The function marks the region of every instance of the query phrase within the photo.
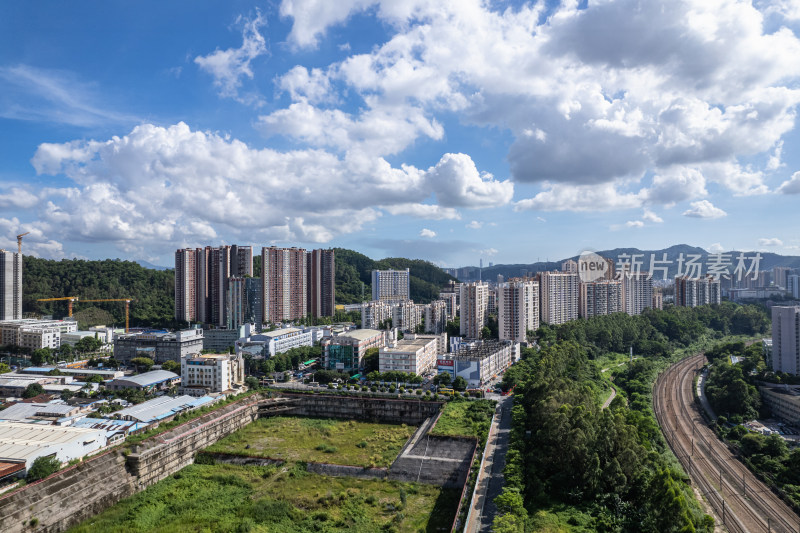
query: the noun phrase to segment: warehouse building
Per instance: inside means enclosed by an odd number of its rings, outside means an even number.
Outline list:
[[[40,424],[13,422],[0,422],[0,462],[7,463],[24,464],[26,471],[37,457],[53,456],[63,463],[76,459],[82,458],[106,446],[105,431],[87,428],[69,427]]]

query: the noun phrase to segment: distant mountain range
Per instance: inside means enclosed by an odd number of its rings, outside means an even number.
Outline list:
[[[172,269],[175,267],[171,266],[167,267],[168,266],[161,266],[153,264],[147,261],[141,260],[134,261],[141,266],[145,268],[162,271]]]
[[[499,274],[506,278],[523,276],[545,271],[560,270],[563,262],[570,259],[577,260],[577,255],[557,261],[538,262],[529,264],[496,264],[482,269],[482,273],[478,274],[481,268],[474,266],[463,267],[458,269],[456,276],[460,281],[468,281],[477,280],[479,276],[486,281],[494,281]],[[667,253],[667,259],[673,263],[669,266],[668,277],[674,277],[677,273],[678,266],[677,261],[682,253],[686,259],[690,254],[696,254],[701,256],[700,262],[704,265],[703,273],[708,262],[708,256],[712,253],[701,248],[682,244],[663,249],[655,250],[643,250],[636,248],[618,248],[610,250],[596,251],[598,255],[618,261],[623,254],[630,256],[637,254],[643,255],[638,260],[643,262],[642,270],[648,270],[652,254],[659,261],[663,258],[663,254]],[[800,270],[800,256],[785,256],[768,252],[760,252],[761,258],[758,271],[770,270],[776,266],[783,266]],[[723,254],[730,255],[731,271],[735,268],[740,251],[727,251]],[[745,252],[746,257],[754,256],[757,252]],[[748,258],[745,264],[749,267],[751,262]]]

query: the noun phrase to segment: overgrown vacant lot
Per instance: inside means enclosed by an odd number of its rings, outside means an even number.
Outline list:
[[[275,417],[259,419],[208,448],[207,451],[299,461],[322,462],[356,466],[390,466],[402,447],[416,429],[410,426],[327,419],[292,417]]]
[[[495,402],[490,400],[463,400],[447,402],[442,413],[434,428],[430,431],[430,435],[453,436],[473,436],[482,439],[486,437],[495,408]]]
[[[70,530],[74,533],[115,532],[119,533],[192,532],[232,532],[275,533],[338,532],[371,533],[379,531],[412,532],[450,530],[458,502],[459,492],[427,485],[348,478],[334,478],[307,473],[301,464],[261,467],[221,465],[192,465]]]

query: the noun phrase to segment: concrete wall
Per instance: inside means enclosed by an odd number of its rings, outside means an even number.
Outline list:
[[[4,533],[17,533],[34,531],[47,532],[62,531],[102,511],[112,505],[192,463],[195,453],[254,420],[257,415],[257,398],[251,397],[177,427],[138,446],[126,457],[118,447],[37,482],[0,496],[0,530]],[[29,526],[31,518],[37,518],[37,527]]]
[[[342,396],[282,393],[281,396],[293,400],[293,409],[285,414],[300,416],[338,418],[419,425],[428,418],[439,412],[443,402],[422,401],[410,399],[369,398]]]

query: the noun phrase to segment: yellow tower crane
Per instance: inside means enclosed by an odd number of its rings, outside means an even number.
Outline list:
[[[26,232],[22,234],[20,234],[16,236],[18,245],[18,253],[22,254],[21,253],[22,238],[30,233],[31,232]]]
[[[130,302],[135,301],[134,299],[130,298],[119,298],[117,299],[89,299],[91,300],[84,299],[79,301],[86,302],[116,302],[125,301],[125,333],[128,333],[129,329],[129,308]]]
[[[61,301],[68,300],[68,317],[72,318],[73,314],[73,301],[79,301],[79,297],[57,297],[59,298],[54,298],[36,299],[40,302],[57,301]]]

